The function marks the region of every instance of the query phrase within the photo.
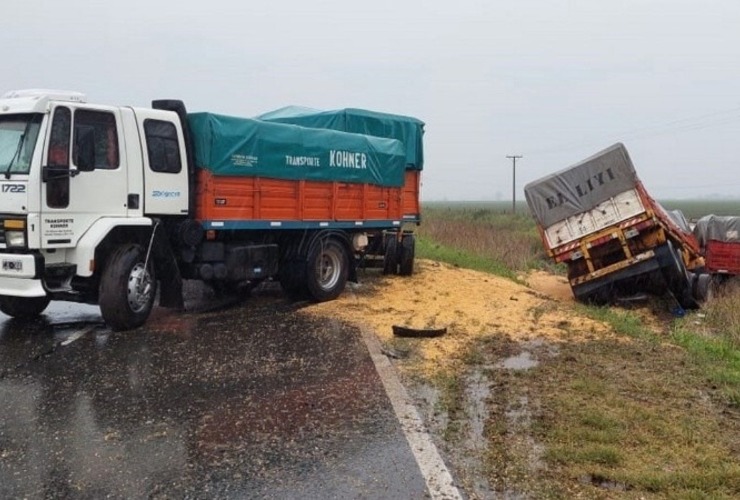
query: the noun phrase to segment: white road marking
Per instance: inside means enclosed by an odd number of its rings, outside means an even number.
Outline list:
[[[381,351],[380,343],[372,331],[363,327],[361,331],[363,340],[366,345],[399,421],[402,429],[426,483],[431,499],[462,499],[460,492],[454,484],[452,477],[424,425],[404,386],[400,382],[394,368],[388,359]]]
[[[62,346],[66,346],[79,339],[83,337],[83,336],[97,328],[97,325],[91,325],[77,331],[73,333],[66,339],[59,344]]]

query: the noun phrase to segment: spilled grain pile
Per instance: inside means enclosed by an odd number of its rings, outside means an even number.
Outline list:
[[[418,260],[414,276],[409,277],[383,276],[371,271],[360,274],[360,285],[352,286],[337,300],[310,306],[305,311],[319,316],[336,318],[373,330],[383,343],[393,343],[392,325],[398,325],[419,329],[447,328],[447,334],[442,337],[420,341],[416,350],[422,363],[439,368],[462,355],[479,339],[500,337],[516,341],[539,338],[555,342],[565,340],[574,341],[607,335],[609,330],[604,324],[577,315],[570,301],[558,301],[545,294],[507,279],[434,261]]]

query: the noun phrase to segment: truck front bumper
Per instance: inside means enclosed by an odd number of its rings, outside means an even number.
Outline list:
[[[39,254],[28,254],[0,253],[0,295],[4,295],[22,297],[37,297],[47,295],[41,277],[44,267],[44,262],[43,257]]]

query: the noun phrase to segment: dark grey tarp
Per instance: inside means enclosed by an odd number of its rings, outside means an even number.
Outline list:
[[[681,210],[675,210],[667,211],[661,206],[673,222],[685,233],[692,233],[690,226],[683,213]]]
[[[708,215],[699,219],[696,224],[693,232],[701,247],[705,247],[707,242],[711,240],[716,240],[724,242],[740,242],[740,217],[736,216],[726,216]]]
[[[527,184],[524,189],[527,202],[532,213],[541,226],[546,228],[559,221],[589,210],[616,195],[635,187],[637,182],[637,175],[625,146],[618,143],[575,165]]]

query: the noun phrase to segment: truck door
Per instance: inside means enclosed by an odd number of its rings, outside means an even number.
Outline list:
[[[125,149],[121,127],[120,113],[115,107],[64,105],[56,105],[52,110],[51,127],[46,139],[45,152],[42,170],[41,231],[42,247],[51,248],[74,247],[80,238],[96,220],[106,217],[125,217],[127,210],[127,185]]]
[[[188,170],[183,136],[178,117],[173,113],[164,114],[159,110],[136,109],[135,114],[141,143],[143,147],[144,179],[144,212],[148,215],[184,215],[188,213]]]

